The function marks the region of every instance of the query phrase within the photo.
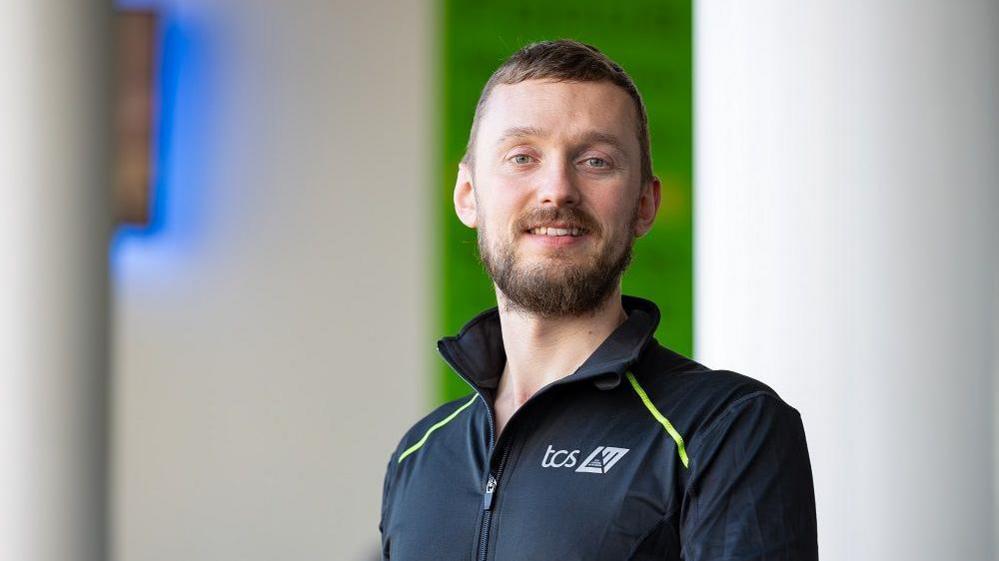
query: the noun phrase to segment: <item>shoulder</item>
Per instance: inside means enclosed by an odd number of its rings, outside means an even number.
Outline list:
[[[391,457],[395,462],[408,451],[421,444],[424,439],[432,432],[442,427],[466,410],[473,406],[478,396],[473,392],[461,397],[444,403],[436,407],[414,423],[403,433]]]
[[[790,405],[770,386],[755,378],[735,371],[711,368],[656,344],[652,350],[650,360],[645,360],[640,369],[636,369],[635,380],[647,394],[649,399],[677,428],[692,447],[705,435],[712,432],[727,419],[740,412],[752,408],[758,410],[761,416],[794,418],[799,416],[798,411]]]

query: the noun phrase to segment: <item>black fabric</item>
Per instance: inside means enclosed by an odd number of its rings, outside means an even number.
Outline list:
[[[380,524],[384,559],[395,561],[499,560],[503,561],[564,560],[808,561],[817,559],[814,493],[806,440],[800,414],[766,384],[735,372],[711,369],[662,346],[652,337],[660,319],[658,308],[648,300],[624,295],[622,301],[628,317],[575,372],[542,388],[514,413],[498,441],[494,443],[492,399],[505,363],[498,313],[492,308],[469,322],[456,337],[442,338],[437,345],[442,355],[479,397],[430,434],[423,445],[399,461],[431,428],[468,403],[473,394],[441,405],[407,430],[389,460],[385,475]],[[682,435],[690,465],[684,467],[674,440],[648,410],[625,376],[631,371],[654,405]],[[491,477],[498,481],[492,494],[485,492]]]

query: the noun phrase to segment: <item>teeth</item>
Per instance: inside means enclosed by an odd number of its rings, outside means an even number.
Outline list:
[[[578,236],[582,234],[582,230],[578,228],[562,228],[538,227],[530,230],[530,233],[537,235],[554,236]]]

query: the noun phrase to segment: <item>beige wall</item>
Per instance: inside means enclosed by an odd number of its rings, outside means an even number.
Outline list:
[[[163,228],[151,236],[122,238],[113,252],[114,312],[113,555],[118,561],[370,559],[377,554],[382,475],[390,452],[405,428],[428,409],[434,337],[430,299],[433,147],[431,10],[426,2],[297,0],[278,3],[194,0],[173,5],[173,55],[177,70],[164,174],[168,194]]]

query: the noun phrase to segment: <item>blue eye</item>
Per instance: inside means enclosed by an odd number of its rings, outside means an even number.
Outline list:
[[[527,155],[523,154],[519,154],[512,157],[513,162],[517,164],[527,164],[531,162],[531,157]]]
[[[605,168],[609,167],[609,163],[605,160],[601,158],[595,157],[591,157],[584,160],[590,167],[599,168]]]

